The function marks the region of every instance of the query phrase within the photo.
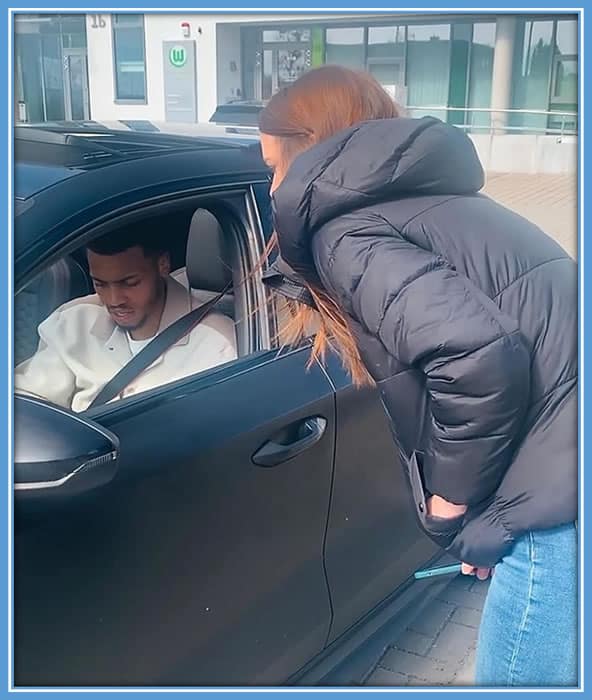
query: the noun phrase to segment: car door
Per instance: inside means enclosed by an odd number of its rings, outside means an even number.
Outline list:
[[[215,685],[274,684],[282,682],[323,649],[330,629],[331,609],[323,561],[323,545],[329,508],[335,439],[334,389],[320,366],[306,370],[307,348],[281,354],[268,348],[196,376],[87,412],[90,418],[116,435],[121,446],[118,473],[111,483],[39,514],[15,502],[14,576],[14,643],[15,685]],[[262,336],[268,335],[266,309],[252,309]]]
[[[332,642],[367,613],[413,578],[413,573],[440,551],[419,526],[401,456],[392,436],[390,425],[377,387],[358,389],[352,386],[337,357],[328,359],[327,370],[336,388],[336,417],[337,433],[334,482],[326,543],[326,567],[334,614],[328,641]]]
[[[438,549],[421,529],[417,520],[405,471],[377,388],[355,389],[336,355],[328,354],[326,370],[336,389],[336,437],[335,470],[325,549],[325,563],[333,610],[333,619],[328,639],[331,643],[380,603],[411,579],[414,572],[437,553]],[[268,236],[272,228],[270,199],[267,188],[261,185],[254,188],[263,228]]]

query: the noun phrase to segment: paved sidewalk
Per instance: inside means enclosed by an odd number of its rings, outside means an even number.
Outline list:
[[[366,679],[364,686],[473,686],[474,665],[478,628],[489,582],[482,582],[471,576],[457,576],[449,584],[386,650]]]
[[[577,258],[577,178],[576,174],[542,175],[504,174],[488,173],[484,192],[504,205],[532,221],[554,238],[572,257]]]

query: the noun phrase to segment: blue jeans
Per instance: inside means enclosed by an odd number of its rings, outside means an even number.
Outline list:
[[[578,687],[578,603],[577,531],[574,523],[557,528],[530,532],[517,540],[511,552],[496,566],[485,603],[479,634],[476,664],[476,686],[501,687]]]

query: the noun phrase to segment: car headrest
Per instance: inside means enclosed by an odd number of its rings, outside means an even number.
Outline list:
[[[232,281],[232,264],[229,252],[229,247],[224,233],[216,217],[206,209],[197,209],[193,215],[190,226],[186,252],[186,273],[191,288],[219,293]]]

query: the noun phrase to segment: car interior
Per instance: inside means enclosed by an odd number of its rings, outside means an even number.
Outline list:
[[[236,234],[230,227],[223,228],[217,215],[205,207],[196,208],[194,204],[188,208],[145,219],[147,229],[162,232],[171,256],[172,276],[186,286],[200,303],[204,303],[223,290],[230,281],[234,288],[215,305],[217,312],[227,315],[234,320],[239,357],[250,353],[249,314],[246,285],[245,285],[240,243]],[[39,341],[37,326],[56,309],[67,301],[93,293],[93,286],[89,274],[85,250],[83,246],[48,266],[16,295],[14,302],[14,352],[15,364],[19,364],[34,354]]]

